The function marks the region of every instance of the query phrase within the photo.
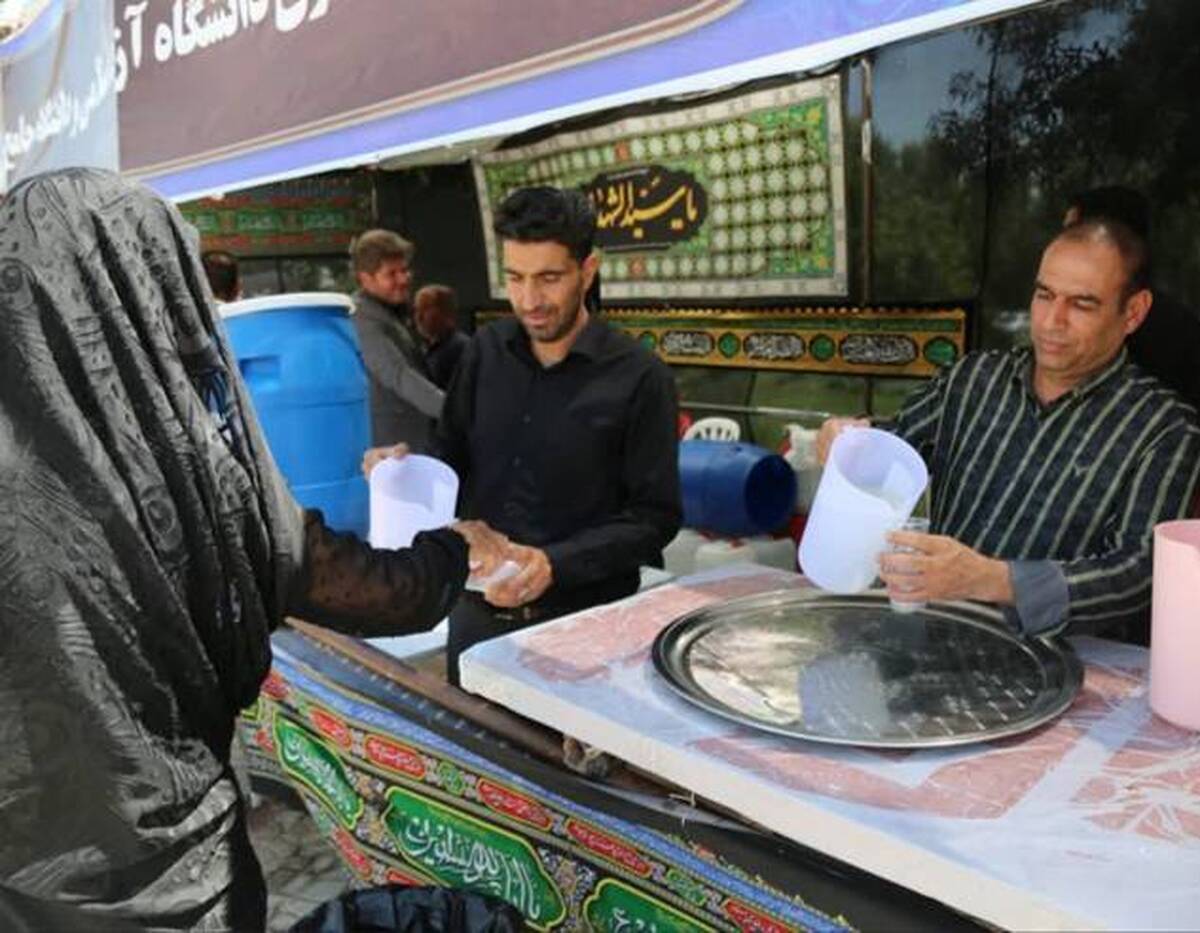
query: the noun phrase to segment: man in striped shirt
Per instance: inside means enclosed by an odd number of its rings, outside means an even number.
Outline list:
[[[1114,221],[1085,221],[1064,229],[1044,251],[1031,304],[1031,347],[1013,351],[972,353],[913,394],[893,421],[880,425],[904,438],[923,455],[932,473],[931,535],[895,531],[890,539],[917,552],[881,555],[881,577],[892,594],[907,601],[968,598],[1000,604],[1027,635],[1046,632],[1068,625],[1089,630],[1125,629],[1144,624],[1150,606],[1152,529],[1155,523],[1184,516],[1200,475],[1200,434],[1195,411],[1161,383],[1129,361],[1124,342],[1150,312],[1147,245],[1136,233]],[[823,426],[817,449],[822,460],[838,431],[863,421],[835,418]]]

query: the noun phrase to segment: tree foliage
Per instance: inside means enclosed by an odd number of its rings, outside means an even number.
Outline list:
[[[1183,297],[1200,299],[1200,267],[1196,262],[1199,237],[1196,206],[1200,196],[1200,46],[1200,3],[1184,0],[1080,0],[1005,19],[975,29],[976,40],[988,53],[993,66],[985,73],[957,72],[949,88],[953,106],[935,115],[930,124],[931,144],[944,147],[953,165],[986,178],[992,196],[990,273],[983,292],[991,304],[1011,303],[1013,271],[1005,257],[1018,257],[1026,267],[1057,222],[1072,193],[1101,184],[1125,184],[1145,191],[1155,208],[1155,248],[1160,275]]]

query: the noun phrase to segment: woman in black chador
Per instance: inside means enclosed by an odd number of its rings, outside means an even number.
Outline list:
[[[492,566],[501,543],[485,528],[467,524],[419,535],[411,549],[376,553],[353,537],[336,535],[294,503],[267,450],[230,351],[221,338],[193,231],[173,207],[147,190],[99,171],[69,170],[24,181],[0,203],[0,929],[262,929],[266,895],[228,758],[235,715],[253,700],[270,662],[269,633],[287,611],[363,636],[425,629],[446,615],[467,577],[469,539],[473,558]]]

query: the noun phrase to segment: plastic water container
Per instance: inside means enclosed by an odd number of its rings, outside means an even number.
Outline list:
[[[328,526],[366,538],[368,525],[368,489],[361,472],[361,459],[371,440],[367,376],[349,315],[354,303],[345,295],[330,293],[302,293],[249,299],[220,305],[228,336],[273,455],[299,503],[322,511]]]
[[[799,563],[804,574],[819,587],[837,593],[857,593],[870,587],[878,573],[878,556],[886,547],[886,533],[899,527],[912,512],[928,483],[928,471],[918,452],[896,435],[873,428],[849,428],[834,438],[798,551]]]
[[[755,551],[749,543],[741,539],[719,539],[705,542],[695,552],[693,572],[699,572],[721,566],[738,563],[755,563]]]
[[[684,525],[732,536],[746,536],[773,531],[787,521],[792,512],[796,497],[796,477],[790,465],[780,456],[755,445],[719,441],[685,440],[680,443],[679,460]]]
[[[675,576],[683,576],[694,572],[697,550],[709,540],[706,536],[693,529],[682,527],[673,539],[663,550],[664,569]]]
[[[1155,525],[1154,534],[1151,634],[1150,645],[1149,702],[1154,713],[1175,725],[1200,732],[1200,643],[1200,544],[1200,520],[1178,520]]]
[[[401,459],[385,459],[375,465],[369,479],[370,523],[370,543],[374,548],[391,549],[408,547],[418,532],[446,526],[453,521],[459,485],[458,476],[449,465],[433,457],[411,454]]]

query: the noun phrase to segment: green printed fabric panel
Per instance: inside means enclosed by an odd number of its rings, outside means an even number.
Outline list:
[[[301,783],[314,793],[347,828],[354,828],[363,812],[363,803],[346,772],[338,755],[307,730],[282,716],[275,716],[275,740],[279,761],[285,774]]]
[[[530,924],[540,929],[546,929],[561,921],[566,913],[566,906],[559,890],[543,868],[540,859],[528,842],[515,835],[434,802],[423,796],[393,787],[387,790],[388,809],[382,818],[405,859],[415,867],[447,886],[473,889],[500,897],[519,909]]]
[[[839,80],[836,75],[686,109],[630,118],[594,129],[560,134],[533,145],[490,153],[475,163],[494,297],[504,297],[502,260],[490,224],[496,207],[513,189],[533,184],[583,189],[596,208],[603,288],[605,298],[722,298],[775,295],[846,295],[847,289],[845,198]]]
[[[652,933],[703,933],[714,928],[687,917],[660,901],[650,898],[620,882],[607,879],[600,882],[595,893],[585,904],[585,918],[589,929],[606,933],[632,933],[637,930]]]

